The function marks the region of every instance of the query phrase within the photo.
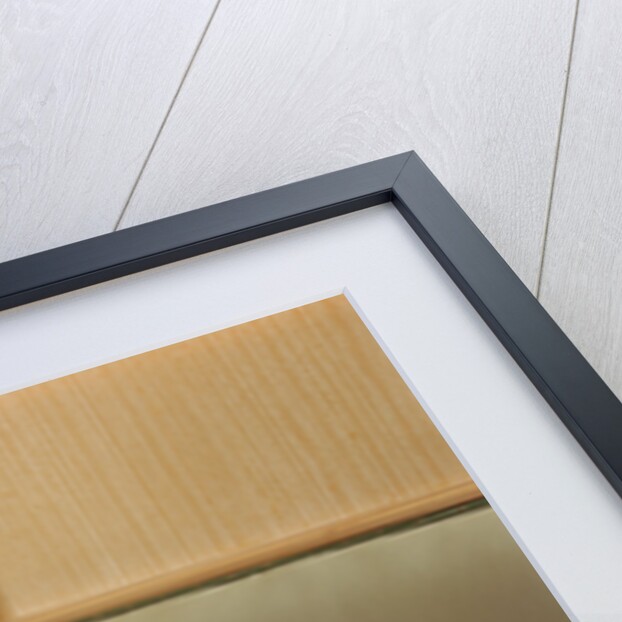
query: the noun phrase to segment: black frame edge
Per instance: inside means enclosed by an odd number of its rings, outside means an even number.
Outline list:
[[[572,434],[616,491],[622,498],[622,404],[539,302],[414,152],[398,177],[393,189],[393,202],[402,215]]]
[[[0,264],[0,311],[201,254],[390,201],[394,181],[410,156],[408,152],[360,165],[143,224],[9,261]]]

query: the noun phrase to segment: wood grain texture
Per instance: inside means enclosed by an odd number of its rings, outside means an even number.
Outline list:
[[[534,287],[538,273],[573,18],[574,0],[543,2],[425,0],[361,0],[304,2],[223,0],[121,223],[124,227],[414,148],[530,287]]]
[[[0,397],[0,591],[4,596],[5,618],[29,622],[72,619],[163,594],[234,571],[278,559],[395,522],[413,518],[479,497],[479,492],[346,299],[340,296],[18,391]]]
[[[10,0],[0,3],[0,261],[113,230],[214,7],[216,0],[186,0],[182,3],[144,0],[130,0],[121,3],[90,0],[53,2]]]
[[[622,5],[612,0],[600,2],[580,2],[563,129],[543,269],[540,300],[543,304],[612,389],[622,399],[622,127],[620,123],[620,110],[622,106],[622,48],[619,43],[622,30]]]

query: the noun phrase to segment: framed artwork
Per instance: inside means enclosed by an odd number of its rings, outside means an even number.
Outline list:
[[[0,522],[0,552],[9,561],[0,572],[0,588],[7,615],[22,620],[77,619],[193,587],[205,581],[452,508],[487,500],[569,617],[596,620],[600,611],[622,611],[619,583],[622,548],[622,404],[413,151],[0,264],[0,419],[5,520]],[[24,549],[15,544],[26,527],[41,534]],[[120,561],[129,546],[134,552],[132,564]]]

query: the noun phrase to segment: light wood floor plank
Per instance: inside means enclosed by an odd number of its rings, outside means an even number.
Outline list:
[[[122,222],[124,227],[413,148],[419,153],[530,287],[536,285],[574,12],[574,0],[514,2],[497,0],[457,2],[446,0],[359,0],[306,2],[223,0]]]
[[[0,396],[0,594],[9,620],[44,622],[74,619],[173,592],[213,578],[313,549],[349,537],[479,498],[481,494],[346,299],[337,297]]]
[[[188,0],[181,3],[146,0],[111,2],[93,0],[42,2],[11,0],[0,3],[0,261],[111,231],[114,227],[211,14],[216,0]]]
[[[580,3],[555,188],[542,276],[541,301],[618,396],[622,399],[622,125],[620,121],[622,106],[622,4],[613,0]]]

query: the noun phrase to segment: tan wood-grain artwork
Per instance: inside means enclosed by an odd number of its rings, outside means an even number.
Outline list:
[[[222,575],[290,556],[383,526],[420,516],[477,498],[480,493],[344,296],[340,296],[0,396],[0,617],[28,622],[77,619],[173,592]]]

